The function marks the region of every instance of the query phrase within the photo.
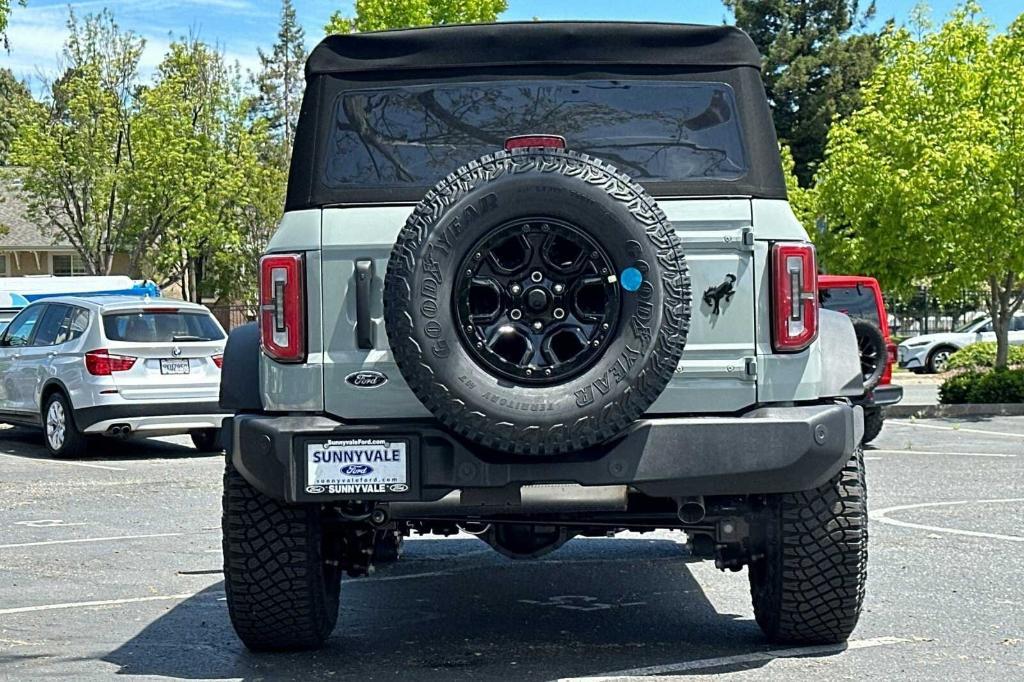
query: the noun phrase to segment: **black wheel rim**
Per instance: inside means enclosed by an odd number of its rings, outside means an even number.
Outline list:
[[[487,372],[528,385],[559,384],[587,370],[602,356],[608,339],[614,334],[619,315],[620,297],[617,275],[605,251],[585,233],[567,222],[546,218],[519,219],[497,227],[482,238],[462,261],[454,290],[456,321],[469,353]]]
[[[874,341],[866,336],[859,336],[858,342],[860,357],[860,363],[864,381],[868,381],[874,378],[879,368],[882,350]]]

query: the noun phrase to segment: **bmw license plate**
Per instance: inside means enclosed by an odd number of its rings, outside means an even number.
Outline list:
[[[306,493],[351,494],[387,494],[408,492],[408,444],[404,441],[395,442],[384,439],[354,438],[307,443]]]
[[[189,360],[185,359],[160,359],[160,370],[162,375],[181,375],[190,373],[190,369]]]

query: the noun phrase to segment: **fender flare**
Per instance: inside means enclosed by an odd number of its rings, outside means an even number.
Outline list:
[[[262,394],[260,388],[260,336],[258,324],[254,322],[235,327],[229,334],[225,350],[220,384],[219,403],[221,408],[236,412],[263,411]]]

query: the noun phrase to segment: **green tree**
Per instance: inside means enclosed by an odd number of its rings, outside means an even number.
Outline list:
[[[507,8],[507,0],[355,0],[355,18],[345,17],[339,10],[333,13],[325,27],[326,34],[339,34],[430,25],[494,22]]]
[[[289,157],[304,89],[304,66],[307,55],[302,27],[298,24],[291,0],[283,0],[277,41],[269,54],[258,48],[258,54],[261,64],[260,72],[253,79],[258,93],[255,102],[255,113],[265,119],[281,152],[280,157],[286,164]]]
[[[259,156],[267,141],[267,121],[261,119],[252,124],[249,114],[253,103],[244,94],[239,70],[226,64],[222,55],[205,43],[190,39],[173,42],[158,69],[155,85],[140,91],[138,114],[133,121],[134,174],[131,190],[145,232],[131,258],[145,261],[151,270],[163,277],[162,286],[180,283],[185,298],[198,301],[205,295],[232,298],[255,288],[253,278],[243,263],[247,256],[244,248],[254,213],[267,217],[266,201],[279,198],[283,175]],[[158,241],[158,249],[147,249],[144,244]]]
[[[32,96],[27,86],[22,82],[16,79],[14,75],[9,69],[0,68],[0,166],[5,165],[11,142],[16,132],[16,125],[19,113],[32,105]]]
[[[882,40],[882,62],[863,91],[863,108],[833,127],[818,185],[819,205],[829,224],[820,242],[831,263],[846,271],[874,273],[888,288],[907,289],[916,284],[930,284],[938,296],[955,297],[961,289],[985,283],[997,338],[997,367],[1006,367],[1008,322],[1024,300],[1024,95],[1024,14],[1004,34],[993,36],[993,26],[979,16],[979,5],[968,1],[936,32],[921,26],[890,31]]]
[[[130,122],[136,108],[133,92],[138,80],[138,63],[145,42],[130,32],[122,32],[107,11],[80,21],[71,13],[68,23],[70,35],[63,51],[68,70],[53,86],[47,101],[26,107],[16,118],[17,132],[11,143],[9,158],[26,194],[29,214],[43,229],[66,239],[80,253],[88,274],[110,274],[114,252],[131,249],[139,236],[132,205],[124,196],[132,171]],[[136,272],[140,262],[134,260],[129,267]]]
[[[762,72],[778,135],[783,144],[791,148],[797,177],[804,188],[810,186],[815,171],[823,156],[829,126],[835,116],[847,116],[860,105],[859,87],[872,72],[877,61],[877,35],[859,32],[875,13],[874,1],[861,13],[857,0],[723,0],[734,13],[736,24],[748,33],[763,55]]]
[[[2,44],[5,50],[10,48],[6,32],[9,22],[9,17],[12,5],[11,0],[0,0],[0,44]],[[25,0],[15,0],[15,4],[22,6],[26,4]]]

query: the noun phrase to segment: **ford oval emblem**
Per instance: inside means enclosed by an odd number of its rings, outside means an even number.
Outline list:
[[[306,487],[306,492],[309,494],[319,494],[324,492],[324,487],[319,485],[311,485]]]
[[[373,468],[367,465],[361,464],[351,464],[342,466],[340,470],[342,474],[350,476],[362,476],[367,475],[373,472]]]
[[[372,370],[364,370],[350,373],[344,380],[351,385],[358,388],[375,388],[383,385],[388,381],[388,377],[384,374],[380,372]]]

